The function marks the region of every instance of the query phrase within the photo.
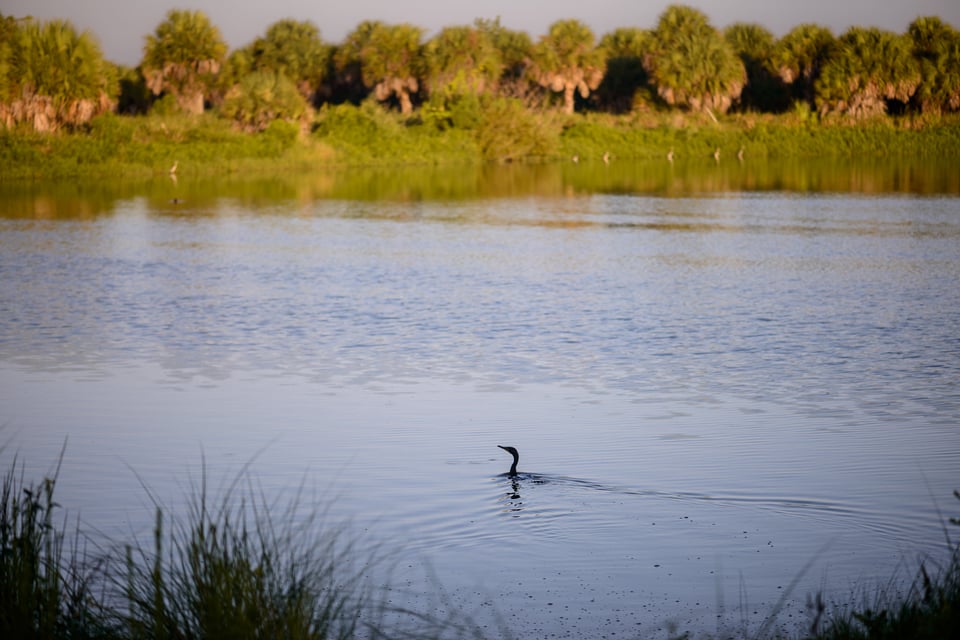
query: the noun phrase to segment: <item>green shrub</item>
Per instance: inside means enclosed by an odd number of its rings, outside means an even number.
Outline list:
[[[512,161],[552,155],[557,147],[557,137],[555,132],[551,130],[550,123],[543,115],[534,113],[524,107],[520,99],[498,98],[489,102],[484,108],[482,118],[475,132],[476,141],[484,158],[489,160]]]
[[[270,71],[256,71],[243,77],[239,83],[228,92],[220,109],[222,115],[232,120],[244,131],[263,131],[275,120],[284,120],[290,122],[299,122],[305,118],[310,108],[306,101],[297,89],[296,85],[283,74]]]
[[[441,92],[434,94],[421,108],[421,118],[424,124],[435,128],[439,131],[455,129],[462,131],[473,131],[480,125],[483,119],[483,107],[481,98],[477,95],[472,93],[460,94],[447,94]]]
[[[382,140],[383,136],[388,134],[389,125],[385,121],[378,107],[367,101],[359,107],[347,104],[326,107],[321,109],[314,130],[316,136],[353,145],[373,148]]]
[[[337,151],[338,162],[349,164],[435,164],[447,162],[472,162],[477,160],[479,155],[469,131],[451,128],[439,128],[436,121],[423,122],[419,119],[409,119],[401,114],[388,112],[374,101],[367,100],[358,107],[347,104],[322,108],[312,134]]]
[[[176,116],[182,113],[181,109],[175,97],[171,94],[165,93],[151,103],[149,109],[149,114],[160,116]]]

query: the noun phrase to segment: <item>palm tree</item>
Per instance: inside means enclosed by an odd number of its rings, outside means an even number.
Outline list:
[[[174,96],[181,108],[188,113],[198,114],[203,112],[205,96],[211,91],[228,49],[219,31],[204,13],[198,11],[170,10],[156,29],[155,33],[147,36],[142,64],[142,71],[150,89],[155,96],[165,92]]]
[[[548,32],[532,50],[532,75],[541,86],[563,94],[563,112],[573,114],[575,93],[579,93],[582,98],[587,98],[599,85],[603,78],[604,68],[604,59],[603,52],[595,46],[595,38],[593,32],[584,24],[578,20],[562,20],[553,23],[549,28]]]
[[[152,99],[152,93],[146,85],[145,80],[139,69],[118,64],[117,69],[119,84],[119,91],[117,105],[117,112],[121,114],[141,114],[148,112]]]
[[[909,37],[878,29],[854,27],[845,32],[839,39],[835,51],[826,62],[815,86],[818,105],[821,113],[836,112],[847,114],[858,118],[885,113],[887,108],[886,100],[895,100],[905,103],[910,100],[920,83],[920,69],[918,61],[912,56],[912,43]]]
[[[940,113],[945,110],[950,111],[960,110],[960,33],[937,17],[919,17],[911,23],[908,30],[913,46],[913,52],[920,64],[921,81],[915,96],[922,112]]]
[[[603,80],[596,91],[602,105],[612,111],[618,113],[629,112],[634,106],[638,92],[648,84],[648,75],[645,69],[645,62],[650,56],[652,44],[651,32],[639,28],[623,27],[606,34],[601,38],[599,46],[606,58],[606,66]]]
[[[423,30],[419,27],[404,23],[396,25],[377,25],[370,33],[366,43],[359,53],[362,79],[365,85],[371,88],[376,99],[383,102],[394,96],[398,99],[402,115],[409,115],[412,111],[411,95],[419,90],[419,78],[422,73],[421,41]]]
[[[534,86],[526,76],[526,71],[530,64],[531,53],[533,46],[531,38],[526,32],[512,30],[502,26],[499,17],[493,20],[475,19],[474,26],[485,35],[499,53],[501,70],[498,80],[498,91],[499,95],[521,99],[529,105],[532,104],[533,95],[530,89]],[[540,93],[539,88],[536,92],[539,98]]]
[[[335,87],[335,95],[343,96],[348,100],[354,103],[358,103],[368,95],[369,91],[363,81],[361,57],[361,52],[367,47],[372,33],[385,25],[381,21],[368,21],[360,23],[345,39],[343,43],[335,48],[332,55],[332,65],[334,72],[333,83]]]
[[[814,84],[819,76],[822,67],[835,44],[835,39],[829,29],[815,24],[800,24],[791,30],[775,44],[771,58],[771,65],[774,71],[783,81],[794,88],[794,98],[806,101],[812,108],[814,105]]]
[[[476,28],[467,26],[446,27],[426,44],[424,52],[427,71],[427,85],[430,92],[435,94],[442,93],[453,95],[478,94],[490,91],[495,87],[502,69],[500,53],[485,32]]]
[[[242,78],[255,71],[256,61],[252,44],[247,46],[235,49],[230,52],[220,70],[217,77],[217,84],[223,91],[227,91],[238,84]]]
[[[14,54],[14,48],[18,27],[18,20],[10,16],[4,16],[0,12],[0,105],[5,104],[12,98],[15,80],[13,76]]]
[[[268,28],[264,36],[256,39],[249,47],[250,71],[271,71],[283,74],[293,81],[304,98],[312,99],[320,87],[326,75],[331,49],[322,42],[318,28],[313,22],[285,19],[274,23]]]
[[[520,78],[529,64],[533,43],[527,32],[512,30],[502,25],[499,17],[493,20],[479,18],[474,21],[474,25],[480,32],[484,33],[499,53],[502,65],[502,79]]]
[[[775,38],[769,30],[757,24],[740,22],[730,25],[723,32],[724,37],[742,61],[747,75],[747,83],[741,95],[740,101],[744,106],[765,111],[784,111],[788,105],[787,95],[783,84],[779,76],[775,75],[770,65],[775,44]]]
[[[663,12],[653,33],[654,47],[648,65],[648,70],[659,95],[669,104],[706,112],[712,116],[714,111],[726,112],[739,96],[746,82],[746,73],[743,65],[729,44],[709,22],[705,14],[691,7],[672,5]]]
[[[53,131],[64,125],[72,126],[88,122],[93,116],[115,108],[118,84],[118,73],[116,67],[104,59],[96,39],[87,31],[78,33],[71,23],[61,20],[53,20],[43,23],[27,20],[14,29],[5,29],[7,35],[11,36],[6,55],[7,73],[6,102],[0,117],[5,122],[30,122],[37,131]]]

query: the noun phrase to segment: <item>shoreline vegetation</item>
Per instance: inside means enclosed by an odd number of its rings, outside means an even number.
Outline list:
[[[748,159],[907,158],[919,160],[960,158],[960,31],[934,16],[916,18],[903,33],[857,26],[837,35],[817,24],[802,24],[778,38],[761,25],[739,22],[718,30],[696,7],[671,5],[652,28],[624,27],[598,37],[579,20],[558,20],[538,39],[489,19],[444,28],[430,38],[416,25],[363,21],[340,43],[325,42],[312,21],[278,20],[250,44],[230,51],[216,26],[200,11],[174,10],[144,40],[143,58],[134,69],[104,60],[95,36],[58,19],[44,23],[0,14],[0,180],[112,177],[142,178],[159,175],[287,174],[329,167],[568,162],[727,162]]]
[[[650,162],[665,165],[739,163],[773,160],[819,161],[853,161],[903,159],[920,163],[960,159],[960,116],[951,116],[913,129],[887,117],[856,125],[798,124],[792,116],[727,116],[718,124],[687,115],[648,117],[644,123],[624,116],[531,114],[531,138],[492,141],[484,137],[509,135],[491,124],[491,131],[438,129],[368,104],[358,106],[342,105],[317,113],[313,132],[278,120],[259,133],[241,132],[213,114],[129,117],[106,114],[92,120],[86,131],[52,135],[28,131],[0,131],[0,180],[124,177],[141,179],[161,176],[251,176],[302,174],[345,167],[458,166],[488,163],[585,163]]]
[[[220,491],[210,489],[205,471],[188,492],[183,516],[174,516],[144,487],[156,508],[151,542],[93,539],[54,499],[62,452],[56,467],[39,482],[27,481],[23,463],[13,458],[0,489],[0,636],[7,638],[70,638],[114,640],[124,638],[397,638],[490,637],[490,631],[448,603],[444,617],[388,605],[390,585],[371,585],[368,572],[386,557],[365,548],[344,529],[325,520],[323,512],[305,510],[305,487],[301,486],[289,503],[269,502],[245,468]],[[860,605],[831,606],[818,594],[808,597],[809,622],[794,636],[819,640],[894,638],[938,639],[950,637],[960,626],[960,543],[952,542],[947,524],[960,525],[960,518],[943,522],[947,548],[947,560],[925,557],[906,592],[897,578],[877,587],[860,585]],[[780,638],[776,606],[755,632],[747,628],[721,631],[723,637]],[[678,638],[694,637],[680,629]],[[496,636],[511,637],[504,628]]]

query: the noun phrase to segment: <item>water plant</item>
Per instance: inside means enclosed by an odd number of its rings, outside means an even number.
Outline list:
[[[244,491],[237,491],[245,476],[239,476],[220,498],[212,499],[204,473],[200,486],[193,491],[185,517],[178,518],[157,504],[152,546],[136,543],[125,545],[122,579],[118,582],[127,611],[119,617],[129,637],[332,638],[354,638],[363,625],[371,595],[363,584],[362,568],[354,565],[359,553],[339,529],[321,523],[316,512],[302,512],[298,499],[279,509],[250,483]]]
[[[894,638],[933,640],[954,637],[960,626],[960,543],[953,542],[944,522],[948,556],[945,563],[931,557],[921,561],[915,577],[904,595],[900,595],[897,589],[898,581],[894,580],[871,593],[863,593],[860,605],[839,609],[824,618],[822,598],[814,609],[820,612],[813,619],[810,637],[819,640],[868,640]],[[960,519],[950,517],[949,523],[960,526]],[[960,501],[960,492],[954,490],[954,496]]]
[[[269,500],[245,467],[220,491],[211,490],[205,470],[188,495],[186,509],[163,506],[157,496],[144,485],[156,507],[151,542],[107,541],[88,554],[89,542],[78,521],[71,535],[67,520],[57,526],[59,504],[53,499],[61,463],[39,483],[27,483],[23,466],[14,459],[0,489],[0,638],[126,638],[280,638],[301,639],[482,637],[478,626],[446,601],[444,616],[386,604],[386,556],[325,517],[325,511],[307,505],[303,484],[290,499]]]
[[[55,520],[55,509],[59,506],[54,500],[54,492],[62,459],[62,452],[55,469],[38,483],[27,482],[23,468],[15,457],[4,477],[0,494],[0,638],[80,638],[109,636],[109,622],[100,600],[94,596],[96,564],[89,562],[84,541],[77,532],[73,537],[68,535],[67,523],[58,524]]]
[[[443,596],[442,585],[433,584],[436,601],[429,611],[417,611],[388,604],[387,589],[377,577],[389,573],[371,569],[387,558],[309,505],[303,483],[287,500],[270,500],[245,467],[220,490],[211,490],[205,470],[188,494],[186,509],[164,506],[146,486],[155,508],[152,540],[96,545],[64,517],[58,524],[60,506],[54,499],[63,453],[55,466],[39,483],[27,482],[23,465],[14,457],[0,489],[0,638],[326,638],[421,638],[510,636],[508,629],[483,629]],[[882,638],[937,639],[951,637],[960,626],[960,546],[950,538],[947,522],[960,526],[960,519],[951,518],[943,523],[949,552],[945,563],[927,557],[904,594],[896,577],[852,606],[828,606],[821,593],[809,599],[810,623],[806,637],[822,640],[864,640]],[[784,598],[753,634],[745,626],[733,636],[768,638],[783,633],[773,625]]]

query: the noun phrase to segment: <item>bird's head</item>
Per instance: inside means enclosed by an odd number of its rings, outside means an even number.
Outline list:
[[[516,458],[518,458],[519,454],[516,448],[510,446],[496,445],[500,448],[504,450],[512,455]]]

